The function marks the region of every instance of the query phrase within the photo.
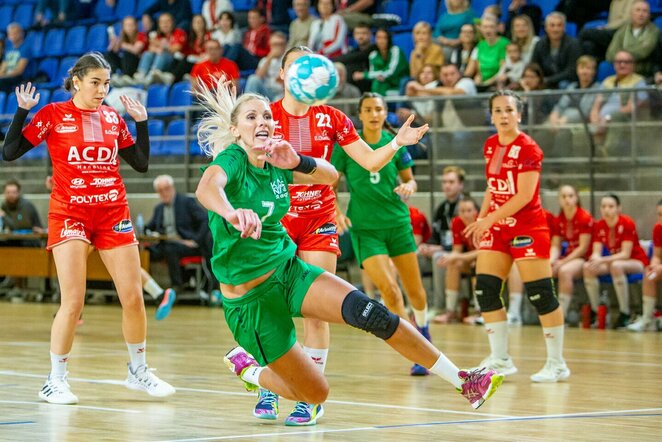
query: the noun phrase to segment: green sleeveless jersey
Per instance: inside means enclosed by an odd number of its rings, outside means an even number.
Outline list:
[[[331,161],[338,171],[345,175],[350,194],[350,199],[347,214],[352,223],[353,229],[366,230],[376,230],[395,227],[410,224],[409,210],[407,206],[393,190],[399,185],[398,172],[413,165],[413,161],[406,148],[402,146],[391,161],[378,172],[369,172],[349,157],[341,147],[333,149]],[[383,130],[378,144],[368,144],[374,150],[390,142],[395,136]]]
[[[290,205],[288,185],[292,183],[292,171],[279,169],[267,164],[263,170],[250,164],[247,153],[240,146],[233,144],[217,155],[210,165],[220,166],[227,174],[226,196],[234,209],[251,209],[259,216],[262,222],[261,237],[256,240],[250,237],[241,239],[240,232],[222,217],[214,212],[209,211],[209,225],[213,238],[213,246],[212,269],[217,279],[222,283],[235,285],[249,281],[265,274],[295,255],[296,247],[287,234],[280,221],[287,212]]]

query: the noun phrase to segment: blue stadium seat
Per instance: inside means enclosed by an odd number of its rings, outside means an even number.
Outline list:
[[[25,3],[16,7],[13,17],[13,21],[19,23],[24,29],[28,29],[32,26],[34,17],[34,5]]]
[[[247,11],[254,8],[256,5],[256,0],[232,0],[232,1],[235,11]]]
[[[191,87],[189,81],[184,81],[173,84],[170,91],[170,95],[168,105],[171,106],[190,106],[192,102]],[[185,114],[184,111],[175,111],[171,114],[175,115],[179,115],[183,116]]]
[[[399,33],[393,35],[393,44],[400,47],[400,49],[404,52],[408,61],[411,53],[414,47],[412,36],[411,32],[403,32]]]
[[[150,85],[147,90],[147,102],[146,106],[149,110],[150,115],[155,116],[161,116],[168,115],[168,111],[156,111],[150,109],[155,108],[166,107],[168,104],[168,99],[170,86],[166,85]]]
[[[36,106],[32,109],[31,108],[31,112],[36,112],[46,105],[47,104],[51,102],[51,91],[48,89],[44,89],[39,91],[40,97],[38,102]]]
[[[113,22],[117,18],[115,14],[114,8],[107,5],[105,1],[97,1],[94,11],[95,22],[100,23],[109,23]]]
[[[128,16],[134,16],[134,12],[136,7],[136,0],[119,0],[116,5],[114,12],[116,19],[121,20]]]
[[[88,32],[87,37],[87,46],[86,51],[97,51],[102,53],[106,51],[108,46],[107,24],[96,24],[91,26]]]
[[[31,149],[25,154],[21,157],[22,159],[31,160],[46,159],[48,150],[45,142],[43,142]]]
[[[54,90],[51,95],[51,102],[63,102],[67,101],[72,98],[71,97],[71,93],[68,91],[62,88],[57,88],[59,89]]]
[[[38,87],[52,87],[55,83],[58,70],[59,66],[59,60],[53,57],[49,57],[42,60],[39,64],[37,70],[37,72],[40,76],[42,72],[44,74],[49,78],[46,82],[38,84]]]
[[[69,57],[65,57],[61,59],[58,71],[55,79],[54,80],[57,86],[61,85],[66,77],[68,77],[68,71],[73,67],[79,57],[69,56]]]
[[[558,2],[560,1],[556,0],[535,0],[531,3],[538,5],[541,9],[544,17],[546,16],[554,10]]]
[[[167,129],[166,135],[170,137],[177,137],[179,138],[167,139],[162,142],[159,152],[164,155],[184,155],[186,142],[184,138],[186,131],[186,121],[183,119],[178,119],[170,122]]]
[[[47,41],[48,55],[58,57],[64,55],[65,30],[61,28],[53,28],[48,31],[45,37],[46,43]]]
[[[436,3],[429,0],[414,0],[411,5],[408,21],[408,23],[412,29],[419,21],[424,21],[434,25],[437,19]],[[494,2],[491,0],[490,4]]]
[[[15,92],[11,92],[7,97],[5,111],[4,109],[4,113],[9,115],[9,119],[13,118],[13,116],[15,113],[18,107],[18,103],[17,101]]]
[[[612,63],[609,62],[605,60],[605,61],[600,62],[598,66],[597,79],[598,81],[602,81],[609,76],[615,74],[615,70]]]
[[[598,20],[593,20],[588,22],[584,24],[583,29],[590,29],[597,28],[599,27],[607,24],[607,20],[605,19],[600,19]]]
[[[162,142],[160,138],[164,133],[164,124],[163,120],[153,118],[148,120],[148,130],[150,137],[150,151],[154,153],[159,151]],[[156,140],[153,138],[158,138]]]
[[[401,24],[407,23],[409,15],[409,0],[386,0],[382,5],[381,9],[383,13],[390,14],[395,14],[401,18]]]
[[[572,22],[567,22],[566,25],[566,34],[572,37],[577,37],[578,31],[577,24]]]
[[[0,32],[4,35],[8,24],[12,22],[13,16],[14,6],[4,4],[6,5],[0,6]]]
[[[472,0],[471,3],[471,7],[478,17],[479,17],[483,14],[484,10],[487,6],[490,6],[496,3],[494,0]],[[506,2],[509,3],[511,2]]]
[[[0,114],[4,113],[5,106],[6,104],[7,96],[6,92],[2,91],[0,91]],[[7,134],[6,133],[6,128],[3,128],[3,133]],[[0,117],[0,121],[4,121],[4,119]]]
[[[138,0],[135,10],[135,16],[137,17],[141,17],[146,9],[152,5],[157,0]]]
[[[659,16],[661,17],[657,17],[654,21],[654,23],[658,28],[662,29],[662,16]],[[662,4],[661,7],[662,9]]]
[[[64,49],[64,55],[82,55],[86,51],[87,47],[86,37],[87,35],[87,27],[83,26],[74,26],[68,30],[65,38]]]
[[[203,2],[203,0],[191,0],[190,3],[191,3],[192,13],[195,14],[201,14]]]
[[[34,30],[27,33],[25,38],[25,42],[30,49],[32,58],[35,59],[43,57],[43,46],[44,34],[42,31],[38,31]]]

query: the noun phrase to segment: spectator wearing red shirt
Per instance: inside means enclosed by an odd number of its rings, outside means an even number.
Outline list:
[[[134,75],[137,70],[141,55],[147,46],[148,39],[146,34],[138,31],[138,25],[136,19],[131,16],[127,16],[122,21],[122,25],[120,35],[116,36],[113,27],[109,27],[110,39],[109,45],[107,51],[104,56],[109,63],[114,74],[111,79],[111,83],[115,86],[119,86],[118,81],[120,77],[117,71],[121,71],[121,74],[130,77]],[[126,77],[121,80],[126,82]]]
[[[166,84],[181,81],[186,74],[190,74],[191,70],[196,62],[206,60],[205,49],[205,42],[211,38],[211,34],[207,28],[205,20],[202,15],[197,14],[193,16],[190,30],[187,34],[186,44],[182,50],[182,57],[176,56],[170,72],[163,72],[162,77]]]
[[[616,195],[610,194],[602,198],[600,208],[602,218],[594,224],[592,240],[592,254],[583,267],[584,283],[594,316],[599,304],[599,284],[598,276],[610,274],[612,278],[620,309],[620,315],[614,328],[624,328],[628,325],[630,317],[628,273],[644,273],[645,267],[649,264],[646,254],[640,245],[635,222],[629,217],[622,214],[620,200]]]
[[[191,0],[155,0],[142,14],[154,17],[160,13],[159,17],[167,13],[173,17],[175,27],[183,29],[187,31],[190,27],[192,15]]]
[[[191,70],[191,82],[192,90],[198,90],[200,83],[205,84],[207,88],[212,89],[217,83],[217,79],[224,75],[226,79],[232,80],[237,85],[240,75],[238,67],[233,61],[223,57],[223,48],[218,41],[212,39],[205,42],[205,49],[206,59],[195,64]]]
[[[232,45],[226,49],[226,56],[237,63],[241,70],[251,70],[256,69],[260,59],[268,55],[270,51],[269,39],[272,32],[267,24],[264,12],[259,9],[251,9],[248,14],[248,29],[244,34],[242,44]]]
[[[429,224],[424,214],[418,209],[410,205],[409,208],[410,218],[416,244],[426,243],[431,236],[431,229]]]
[[[175,55],[183,50],[186,44],[187,38],[187,34],[183,29],[175,28],[173,17],[170,13],[164,13],[159,16],[158,21],[157,30],[150,32],[148,50],[142,54],[138,68],[134,78],[137,82],[145,84],[150,84],[156,81],[163,82],[162,73],[169,70],[173,62]]]

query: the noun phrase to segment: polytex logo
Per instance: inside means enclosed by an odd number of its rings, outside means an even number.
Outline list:
[[[114,189],[105,194],[87,195],[71,195],[70,199],[70,203],[83,204],[94,204],[117,200],[119,193],[117,190]]]

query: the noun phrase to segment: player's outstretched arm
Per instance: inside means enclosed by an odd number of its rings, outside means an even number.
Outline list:
[[[265,161],[274,166],[283,169],[294,170],[294,181],[298,184],[325,184],[332,185],[338,180],[338,173],[333,165],[321,158],[314,158],[298,154],[287,140],[273,140],[262,146],[254,148],[262,152],[257,158]]]
[[[22,84],[15,89],[15,93],[18,104],[18,106],[6,135],[3,147],[3,158],[7,161],[12,161],[19,158],[34,147],[22,134],[22,130],[29,111],[39,102],[40,94],[36,92],[36,88],[29,82],[26,84]]]

